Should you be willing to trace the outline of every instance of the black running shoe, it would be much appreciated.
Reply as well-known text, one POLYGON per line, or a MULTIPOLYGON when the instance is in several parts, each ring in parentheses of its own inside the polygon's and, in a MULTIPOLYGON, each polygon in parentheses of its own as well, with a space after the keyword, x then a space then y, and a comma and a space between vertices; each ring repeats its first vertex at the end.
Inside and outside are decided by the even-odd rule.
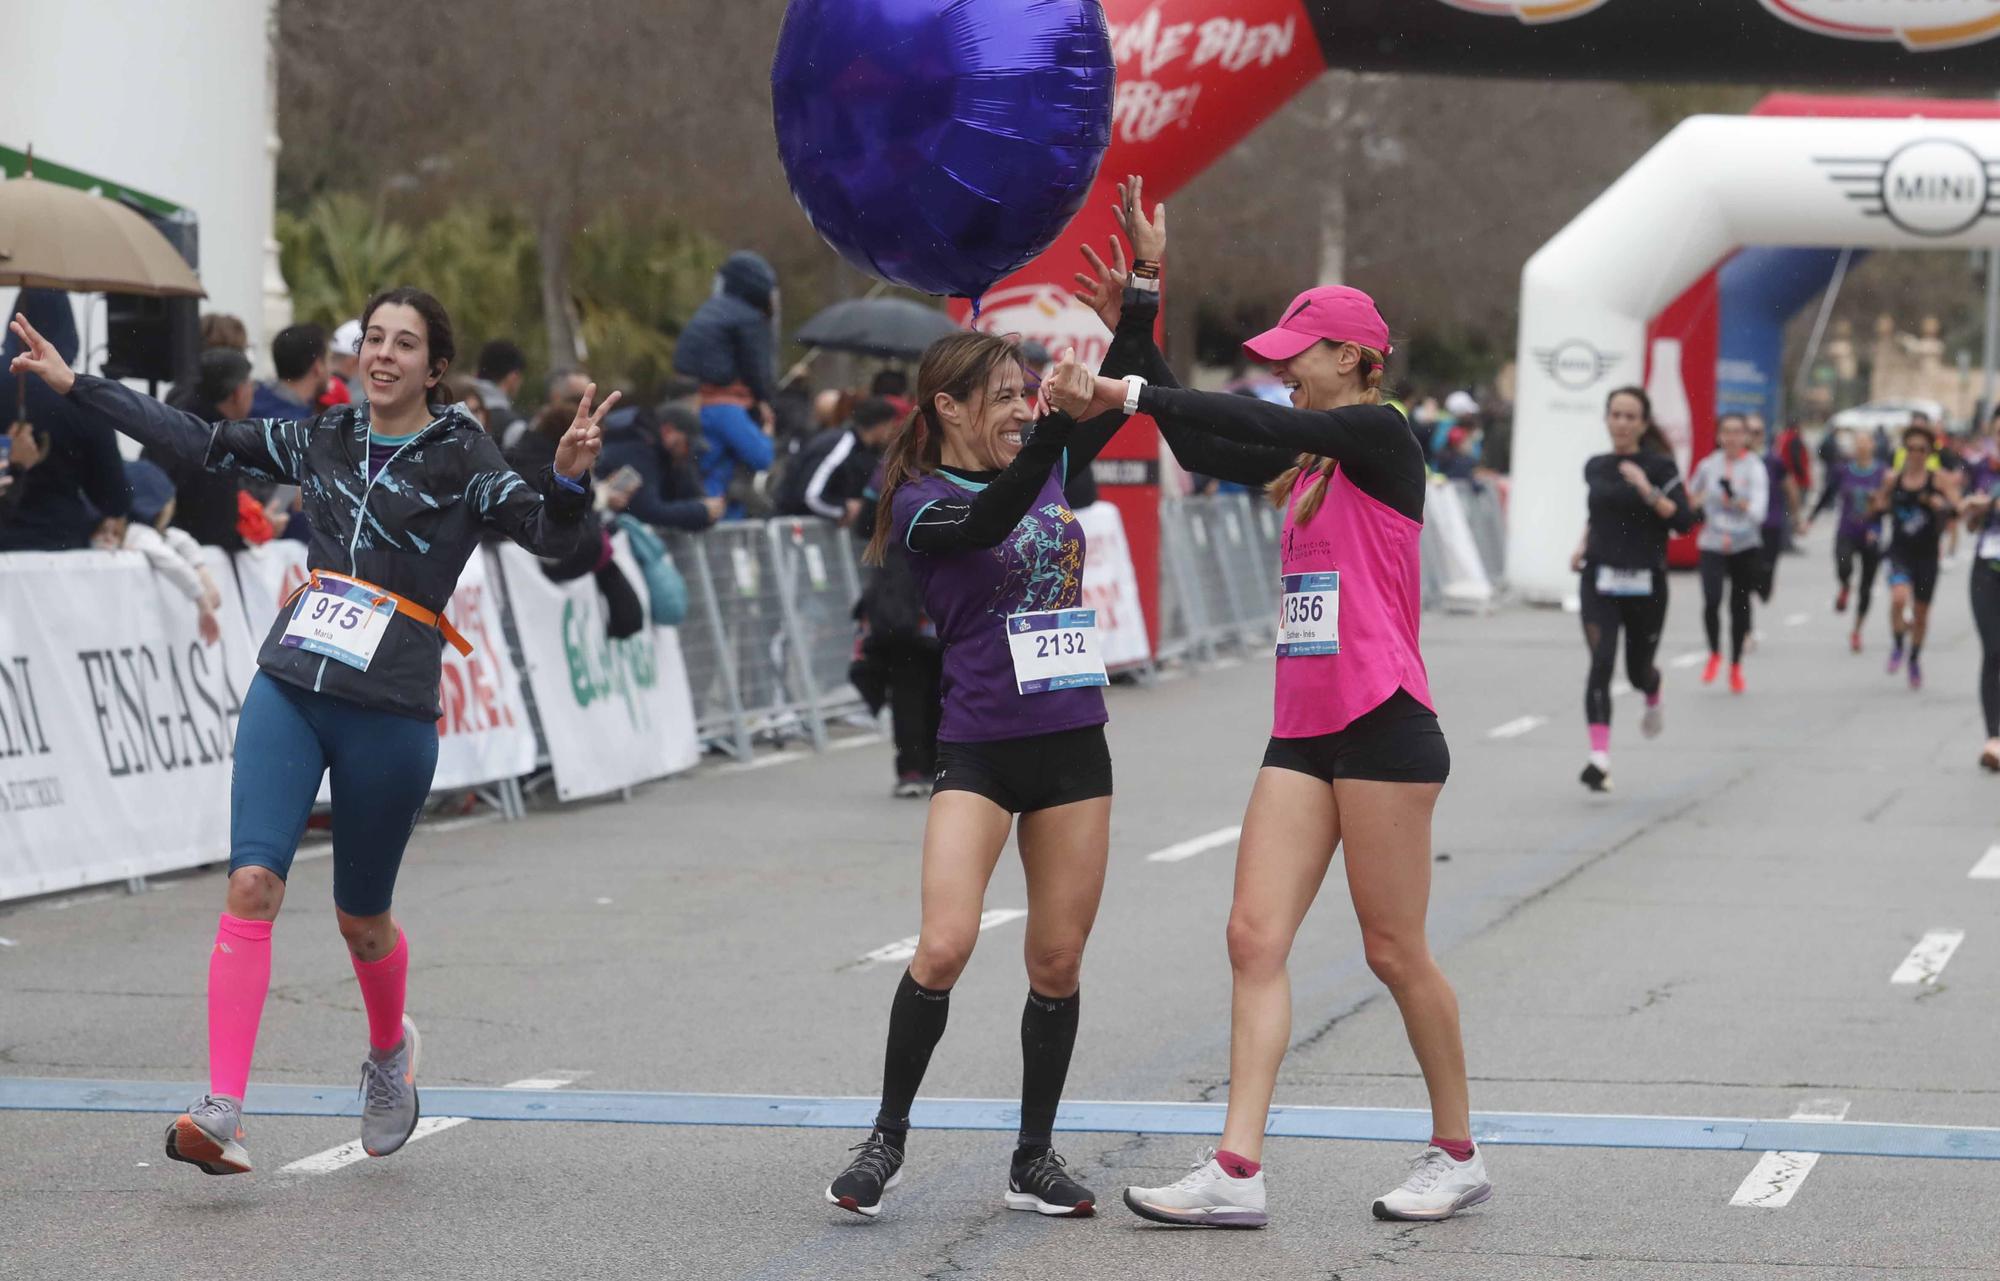
POLYGON ((848 1211, 869 1217, 877 1216, 884 1193, 898 1185, 904 1157, 903 1151, 886 1140, 878 1130, 850 1150, 858 1154, 828 1188, 825 1195, 828 1202, 848 1211))
POLYGON ((1580 776, 1580 781, 1593 792, 1599 793, 1608 792, 1612 788, 1610 773, 1593 763, 1586 765, 1580 776))
POLYGON ((1010 1209, 1033 1211, 1047 1216, 1068 1217, 1089 1217, 1094 1214, 1095 1194, 1072 1178, 1067 1172, 1064 1159, 1052 1150, 1044 1151, 1012 1167, 1009 1190, 1004 1199, 1010 1209))

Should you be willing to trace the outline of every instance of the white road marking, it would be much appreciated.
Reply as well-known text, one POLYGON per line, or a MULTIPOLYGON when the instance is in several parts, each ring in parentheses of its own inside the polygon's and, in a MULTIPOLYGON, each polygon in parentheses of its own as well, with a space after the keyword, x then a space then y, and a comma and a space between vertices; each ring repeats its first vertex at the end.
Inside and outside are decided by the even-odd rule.
POLYGON ((6 947, 11 948, 17 946, 16 941, 8 938, 0 937, 0 947, 6 947))
POLYGON ((1622 677, 1613 682, 1609 691, 1614 698, 1633 692, 1635 687, 1627 680, 1622 677))
POLYGON ((1684 669, 1691 668, 1701 665, 1709 655, 1704 651, 1692 651, 1677 656, 1670 661, 1669 666, 1676 669, 1684 669))
POLYGON ((501 1088, 513 1090, 549 1090, 558 1089, 573 1083, 582 1077, 591 1074, 586 1071, 572 1071, 557 1069, 544 1076, 526 1078, 508 1083, 501 1088))
MULTIPOLYGON (((1817 1153, 1766 1151, 1728 1203, 1735 1207, 1762 1208, 1781 1208, 1791 1201, 1821 1156, 1817 1153)), ((1805 1102, 1791 1115, 1794 1120, 1843 1121, 1850 1105, 1846 1100, 1818 1099, 1805 1102)))
POLYGON ((1223 828, 1164 848, 1146 856, 1146 861, 1168 863, 1182 861, 1215 848, 1236 842, 1241 837, 1241 825, 1223 828))
MULTIPOLYGON (((369 1158, 358 1139, 293 1162, 281 1168, 280 1173, 323 1174, 369 1158)), ((408 1141, 413 1143, 430 1135, 465 1123, 471 1118, 461 1117, 424 1117, 419 1120, 408 1141)))
MULTIPOLYGON (((912 936, 883 946, 865 954, 860 960, 864 963, 906 961, 914 957, 919 940, 919 936, 912 936)), ((1025 909, 997 909, 984 912, 981 917, 979 928, 981 932, 1002 924, 1025 917, 1027 913, 1025 909)))
POLYGON ((1894 984, 1934 984, 1964 938, 1964 930, 1939 929, 1927 932, 1892 974, 1890 982, 1894 984))
POLYGON ((840 751, 881 744, 885 741, 885 737, 877 732, 850 738, 845 738, 829 743, 825 750, 829 752, 840 751))
POLYGON ((1801 612, 1788 615, 1784 620, 1784 624, 1789 627, 1801 626, 1809 622, 1811 617, 1809 613, 1801 612))
POLYGON ((2000 845, 1989 846, 1985 854, 1973 867, 1968 874, 1971 879, 2000 879, 2000 845))
POLYGON ((1521 736, 1549 722, 1546 717, 1535 715, 1525 715, 1497 726, 1488 732, 1489 739, 1503 739, 1521 736))
POLYGON ((763 756, 718 767, 716 772, 720 774, 730 774, 762 769, 807 758, 811 753, 800 750, 789 750, 776 752, 763 756))

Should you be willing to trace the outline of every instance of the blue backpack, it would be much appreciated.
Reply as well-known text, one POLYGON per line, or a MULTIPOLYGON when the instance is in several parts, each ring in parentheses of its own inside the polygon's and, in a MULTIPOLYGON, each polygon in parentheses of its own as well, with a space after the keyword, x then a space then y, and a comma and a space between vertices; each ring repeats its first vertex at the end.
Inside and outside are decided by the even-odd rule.
POLYGON ((614 521, 615 526, 625 533, 646 581, 652 621, 655 625, 677 626, 685 619, 688 609, 688 590, 684 578, 674 563, 664 542, 654 530, 630 515, 620 514, 614 521))

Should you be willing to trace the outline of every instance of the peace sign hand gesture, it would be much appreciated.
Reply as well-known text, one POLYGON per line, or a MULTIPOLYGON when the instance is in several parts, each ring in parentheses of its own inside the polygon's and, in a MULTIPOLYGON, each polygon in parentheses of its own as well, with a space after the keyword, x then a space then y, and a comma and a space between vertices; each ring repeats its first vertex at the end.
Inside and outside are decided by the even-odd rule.
POLYGON ((9 327, 22 343, 25 349, 11 360, 10 371, 18 377, 25 373, 34 373, 59 395, 66 395, 74 384, 76 377, 61 355, 36 331, 23 314, 17 313, 9 327))
POLYGON ((622 392, 614 391, 593 412, 592 405, 597 390, 594 381, 586 386, 575 417, 558 444, 554 467, 559 475, 576 480, 589 473, 595 465, 603 444, 601 424, 603 417, 621 400, 622 392))

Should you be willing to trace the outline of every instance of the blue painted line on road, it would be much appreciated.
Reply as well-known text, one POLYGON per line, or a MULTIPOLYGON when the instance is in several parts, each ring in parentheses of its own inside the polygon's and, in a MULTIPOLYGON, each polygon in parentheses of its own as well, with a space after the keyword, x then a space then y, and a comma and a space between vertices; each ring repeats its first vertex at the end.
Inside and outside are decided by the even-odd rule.
MULTIPOLYGON (((2000 1160, 2000 1128, 1774 1119, 1575 1114, 1481 1113, 1473 1116, 1474 1137, 1481 1142, 1509 1145, 1732 1151, 1789 1151, 1858 1156, 2000 1160)), ((868 1129, 876 1108, 876 1099, 719 1094, 425 1087, 421 1095, 425 1114, 487 1120, 868 1129)), ((203 1091, 195 1084, 64 1079, 0 1078, 0 1110, 175 1113, 203 1091)), ((1218 1136, 1226 1109, 1215 1103, 1078 1101, 1063 1103, 1055 1127, 1061 1131, 1218 1136)), ((1276 1137, 1421 1143, 1431 1133, 1429 1112, 1411 1109, 1277 1106, 1266 1133, 1276 1137)), ((358 1117, 360 1100, 353 1088, 271 1084, 252 1087, 245 1109, 252 1115, 358 1117)), ((1014 1131, 1019 1125, 1019 1104, 1011 1100, 933 1099, 916 1103, 911 1124, 924 1129, 1014 1131)))

